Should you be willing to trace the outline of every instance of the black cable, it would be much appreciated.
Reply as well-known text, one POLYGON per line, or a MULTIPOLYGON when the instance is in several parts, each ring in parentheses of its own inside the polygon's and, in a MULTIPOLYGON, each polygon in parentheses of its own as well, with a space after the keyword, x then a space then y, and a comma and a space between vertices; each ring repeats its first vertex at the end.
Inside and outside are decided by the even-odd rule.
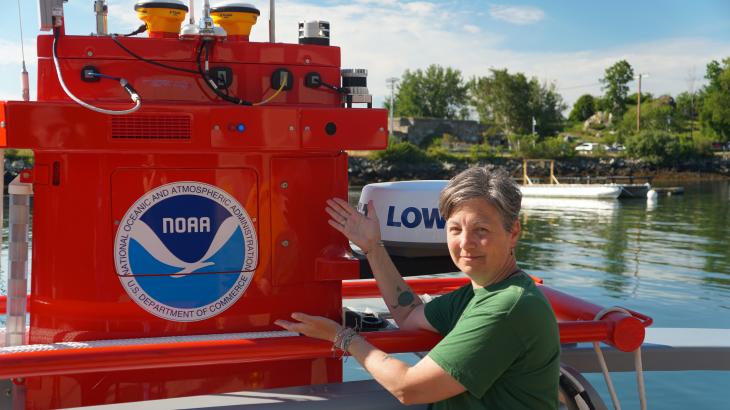
POLYGON ((202 56, 203 50, 205 47, 206 55, 206 64, 208 61, 210 52, 209 49, 212 41, 203 39, 197 53, 197 61, 198 71, 207 86, 219 97, 225 101, 238 105, 252 106, 252 103, 239 98, 230 96, 220 91, 213 79, 208 76, 202 65, 202 56))
POLYGON ((344 88, 331 85, 320 80, 319 83, 321 85, 325 87, 326 88, 330 89, 339 93, 346 94, 347 92, 344 88))
POLYGON ((147 63, 153 65, 173 70, 187 73, 192 74, 199 74, 196 71, 167 65, 152 60, 146 59, 136 54, 119 42, 115 35, 112 35, 111 38, 118 46, 133 57, 139 60, 147 63))
POLYGON ((122 80, 122 78, 103 74, 97 72, 88 74, 94 77, 108 79, 118 81, 122 80))
POLYGON ((138 34, 144 33, 147 29, 147 25, 145 24, 143 24, 134 31, 130 33, 122 35, 124 37, 129 37, 134 36, 138 34))

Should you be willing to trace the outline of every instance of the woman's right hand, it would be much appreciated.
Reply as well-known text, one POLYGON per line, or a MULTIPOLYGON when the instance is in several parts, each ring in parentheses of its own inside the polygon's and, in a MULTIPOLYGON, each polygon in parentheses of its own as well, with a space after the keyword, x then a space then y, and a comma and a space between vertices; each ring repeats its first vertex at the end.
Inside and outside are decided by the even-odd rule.
POLYGON ((381 241, 381 237, 379 221, 372 200, 367 203, 367 216, 362 214, 353 208, 345 201, 339 198, 332 198, 327 201, 326 211, 330 216, 329 224, 344 235, 364 252, 368 253, 377 247, 381 241))

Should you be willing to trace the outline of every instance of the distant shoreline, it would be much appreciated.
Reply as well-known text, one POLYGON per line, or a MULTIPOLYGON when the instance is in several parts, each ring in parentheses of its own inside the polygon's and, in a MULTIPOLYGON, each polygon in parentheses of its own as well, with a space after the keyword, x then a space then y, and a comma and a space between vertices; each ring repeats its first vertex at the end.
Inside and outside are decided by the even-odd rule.
MULTIPOLYGON (((621 158, 605 158, 581 157, 555 160, 555 175, 558 179, 589 178, 617 176, 622 177, 651 178, 651 182, 674 181, 730 180, 730 158, 717 156, 709 159, 691 160, 675 164, 670 167, 659 167, 637 160, 621 158)), ((521 178, 522 159, 498 157, 476 161, 461 161, 454 163, 435 162, 419 163, 404 161, 393 163, 361 156, 351 156, 348 160, 350 181, 351 185, 364 185, 369 183, 402 180, 437 179, 449 179, 462 170, 474 165, 505 168, 514 177, 521 178)), ((528 172, 531 178, 547 179, 549 168, 530 165, 528 172)))

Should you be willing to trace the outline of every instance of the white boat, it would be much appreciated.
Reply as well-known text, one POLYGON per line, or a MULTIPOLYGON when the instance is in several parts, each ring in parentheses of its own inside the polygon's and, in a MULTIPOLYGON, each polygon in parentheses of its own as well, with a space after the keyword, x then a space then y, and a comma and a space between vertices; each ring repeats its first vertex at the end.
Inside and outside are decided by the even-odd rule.
POLYGON ((541 197, 564 198, 582 198, 605 199, 614 199, 618 198, 622 191, 620 185, 615 185, 575 184, 533 184, 529 185, 521 185, 520 187, 523 197, 541 197))
POLYGON ((563 184, 558 181, 554 174, 554 160, 540 159, 535 160, 531 159, 523 159, 522 170, 522 184, 520 187, 523 197, 542 197, 565 198, 583 198, 614 199, 618 198, 622 191, 621 185, 615 184, 563 184), (549 163, 549 184, 540 184, 534 183, 528 174, 528 163, 535 162, 540 164, 549 163))

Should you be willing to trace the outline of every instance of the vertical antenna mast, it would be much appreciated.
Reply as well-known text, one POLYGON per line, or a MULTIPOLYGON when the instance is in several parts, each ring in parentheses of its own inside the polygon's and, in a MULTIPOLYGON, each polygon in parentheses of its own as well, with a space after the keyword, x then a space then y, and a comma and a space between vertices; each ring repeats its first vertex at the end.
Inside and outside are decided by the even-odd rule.
POLYGON ((269 35, 269 42, 274 44, 275 40, 275 0, 270 0, 270 4, 269 35))
POLYGON ((23 33, 21 11, 20 4, 20 0, 17 0, 18 8, 18 16, 20 31, 20 37, 22 60, 22 70, 21 74, 22 80, 22 97, 24 101, 29 101, 29 80, 28 73, 26 67, 25 57, 24 52, 24 38, 23 33))
POLYGON ((96 16, 96 27, 97 35, 103 36, 108 34, 107 23, 107 16, 108 10, 104 0, 95 0, 94 5, 94 9, 96 16))

